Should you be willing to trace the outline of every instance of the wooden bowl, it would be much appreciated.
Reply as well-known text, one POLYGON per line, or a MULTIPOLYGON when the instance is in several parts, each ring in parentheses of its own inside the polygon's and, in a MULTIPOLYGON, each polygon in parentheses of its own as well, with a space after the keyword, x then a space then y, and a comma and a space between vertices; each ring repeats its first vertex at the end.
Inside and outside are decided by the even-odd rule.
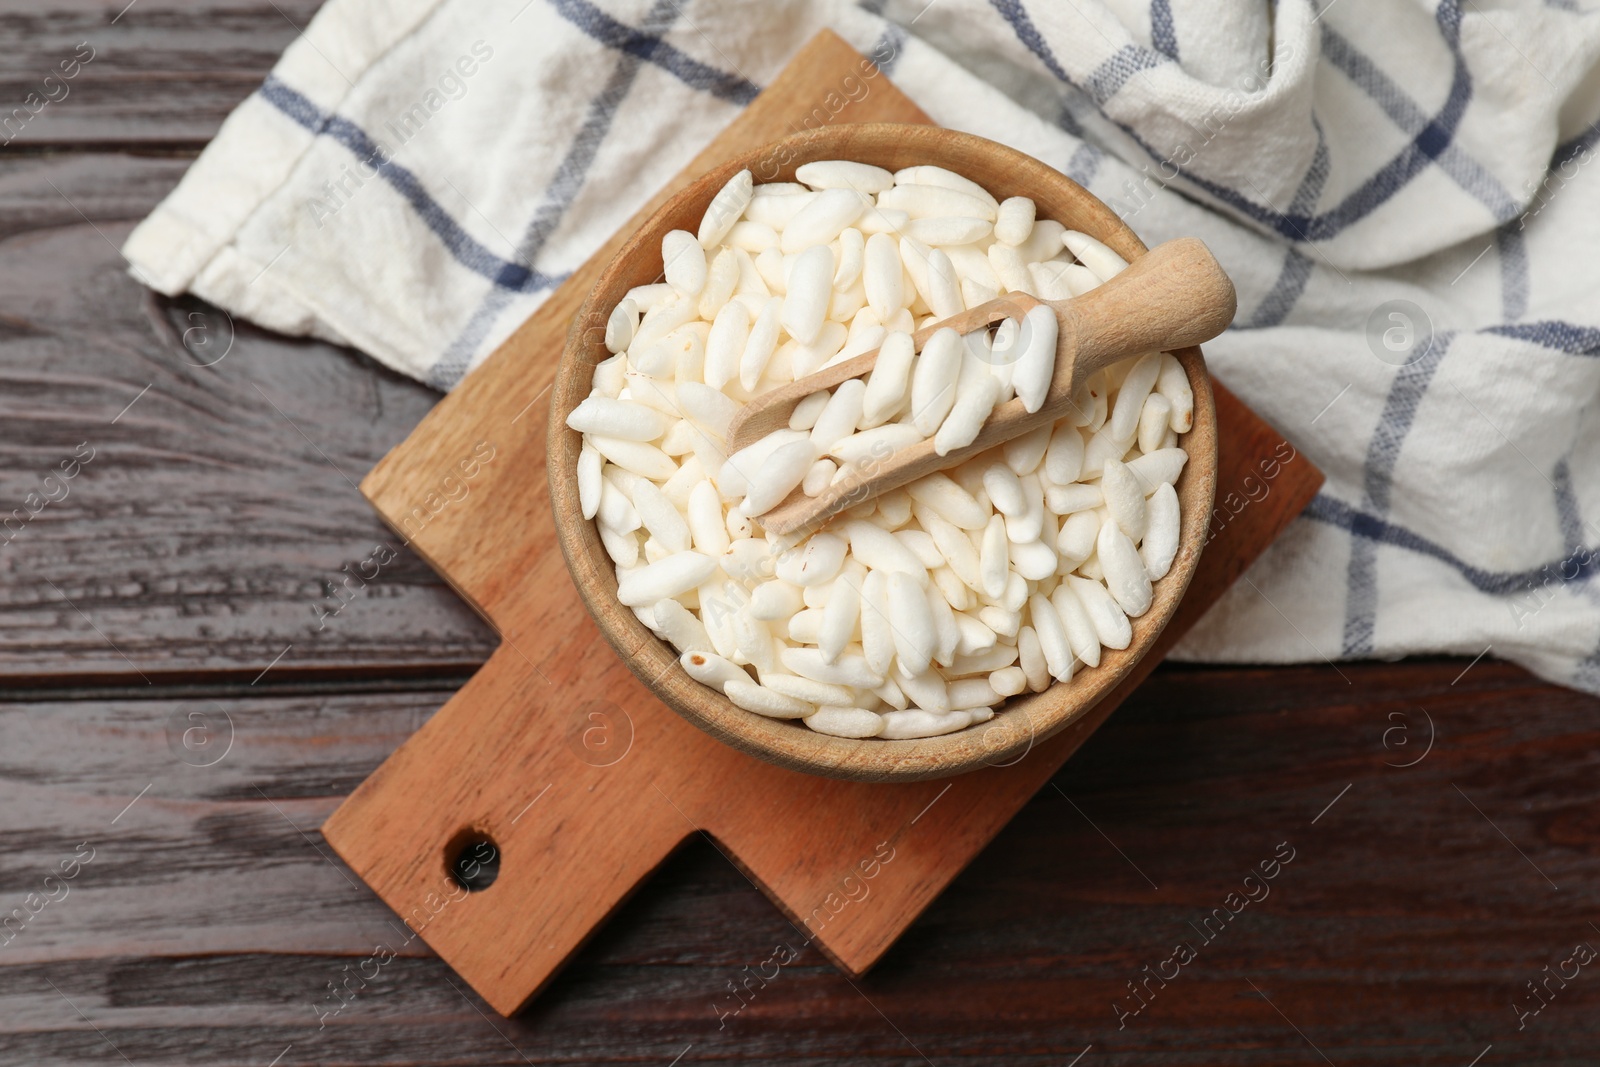
POLYGON ((1108 207, 1064 175, 1023 153, 976 136, 920 125, 866 124, 833 126, 796 135, 726 161, 675 195, 632 237, 606 269, 573 322, 552 391, 547 467, 556 530, 576 587, 604 635, 638 678, 669 707, 723 742, 784 767, 827 776, 866 781, 912 781, 949 776, 1019 760, 1032 745, 1062 730, 1110 691, 1144 655, 1173 614, 1194 573, 1204 543, 1215 491, 1216 431, 1213 393, 1199 348, 1176 351, 1194 392, 1194 426, 1181 440, 1190 458, 1176 486, 1182 509, 1181 545, 1170 572, 1156 584, 1152 608, 1132 623, 1133 638, 1127 650, 1106 650, 1098 667, 1081 669, 1069 682, 1007 700, 990 721, 949 735, 917 740, 845 739, 816 733, 798 721, 770 719, 743 709, 689 677, 678 663, 678 654, 617 601, 615 567, 601 545, 594 522, 582 517, 575 474, 582 436, 566 427, 566 417, 590 392, 593 366, 610 355, 603 345, 603 323, 629 288, 662 280, 661 240, 673 228, 695 232, 712 197, 733 174, 748 167, 758 183, 793 180, 798 165, 824 159, 854 160, 894 170, 918 164, 936 164, 973 179, 1000 199, 1022 194, 1036 201, 1039 216, 1095 236, 1130 261, 1147 251, 1142 242, 1108 207))

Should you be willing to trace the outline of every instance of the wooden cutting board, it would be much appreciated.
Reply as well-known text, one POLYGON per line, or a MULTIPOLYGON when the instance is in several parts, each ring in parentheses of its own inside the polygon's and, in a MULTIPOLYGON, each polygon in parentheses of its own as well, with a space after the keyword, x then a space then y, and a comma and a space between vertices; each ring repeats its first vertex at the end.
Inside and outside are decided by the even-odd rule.
POLYGON ((331 815, 322 832, 337 853, 497 1011, 509 1015, 523 1007, 683 840, 701 830, 833 961, 851 976, 865 973, 1310 500, 1322 476, 1279 435, 1219 386, 1219 491, 1212 539, 1178 615, 1131 678, 1083 718, 1010 763, 952 779, 908 784, 867 784, 809 776, 768 765, 705 736, 653 698, 601 639, 569 579, 552 527, 545 466, 546 396, 573 313, 623 238, 674 191, 724 157, 820 122, 931 121, 871 65, 831 32, 811 41, 757 100, 448 397, 361 484, 374 506, 499 632, 504 642, 480 672, 331 815), (499 867, 492 885, 469 893, 449 873, 457 859, 492 855, 499 867))

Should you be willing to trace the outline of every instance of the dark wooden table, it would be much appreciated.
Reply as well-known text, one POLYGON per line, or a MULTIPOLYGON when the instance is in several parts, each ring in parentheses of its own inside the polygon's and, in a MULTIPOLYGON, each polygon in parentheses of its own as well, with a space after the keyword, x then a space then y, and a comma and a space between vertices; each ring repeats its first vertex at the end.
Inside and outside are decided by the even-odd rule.
POLYGON ((51 5, 0 3, 0 102, 7 110, 85 39, 96 57, 0 154, 0 512, 18 508, 82 445, 94 454, 67 492, 0 538, 0 920, 0 977, 0 1064, 369 1064, 674 1062, 1124 1065, 1594 1064, 1600 1061, 1600 967, 1568 963, 1580 942, 1600 948, 1600 703, 1489 660, 1254 669, 1163 668, 1072 761, 862 982, 847 982, 704 840, 687 846, 520 1019, 498 1019, 329 854, 316 829, 340 800, 464 681, 494 648, 494 637, 419 560, 407 554, 321 629, 316 615, 345 567, 392 539, 351 485, 410 430, 436 397, 354 352, 267 335, 195 302, 154 299, 127 276, 116 249, 313 13, 312 0, 150 1, 51 5), (800 952, 731 1016, 731 992, 783 944, 800 952), (1254 867, 1292 853, 1270 882, 1245 881, 1254 867))

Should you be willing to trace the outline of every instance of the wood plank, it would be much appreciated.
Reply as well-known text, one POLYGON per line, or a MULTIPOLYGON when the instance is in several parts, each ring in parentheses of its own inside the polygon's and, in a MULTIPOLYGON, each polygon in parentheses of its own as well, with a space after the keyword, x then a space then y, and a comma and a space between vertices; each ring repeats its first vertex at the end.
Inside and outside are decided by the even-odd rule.
POLYGON ((8 116, 38 93, 30 108, 38 113, 0 133, 8 154, 27 149, 137 146, 145 148, 199 148, 212 137, 228 114, 255 89, 321 5, 319 0, 246 0, 241 4, 204 0, 66 1, 44 5, 17 0, 0 1, 0 117, 8 116), (71 78, 45 86, 45 75, 60 74, 63 61, 78 72, 71 78), (47 89, 57 99, 38 107, 47 89))
MULTIPOLYGON (((293 1044, 281 1064, 623 1063, 715 1061, 763 1064, 925 1064, 1066 1063, 1093 1042, 1083 1065, 1312 1064, 1322 1060, 1251 987, 1251 982, 1339 1067, 1397 1064, 1462 1067, 1492 1043, 1491 1062, 1587 1067, 1600 1033, 1600 984, 1575 980, 1519 1032, 1511 1000, 1593 932, 1600 853, 1594 846, 1600 798, 1600 700, 1539 683, 1518 669, 1484 660, 1457 681, 1466 662, 1340 665, 1272 669, 1165 667, 1155 673, 949 887, 869 976, 848 982, 705 840, 676 854, 524 1016, 500 1021, 434 956, 402 954, 319 1031, 316 1008, 329 983, 368 957, 397 917, 337 875, 255 789, 308 825, 323 788, 345 789, 405 736, 440 693, 220 702, 239 728, 233 752, 212 769, 179 766, 165 745, 166 708, 143 701, 8 705, 0 713, 0 810, 29 812, 6 831, 0 905, 17 907, 59 857, 87 837, 102 847, 67 897, 0 952, 0 1064, 123 1063, 90 1022, 137 1064, 264 1065, 293 1044), (1111 1007, 1145 965, 1157 964, 1283 840, 1297 850, 1262 902, 1250 905, 1121 1031, 1111 1007), (782 942, 800 953, 719 1028, 729 990, 782 942), (161 781, 113 827, 106 824, 161 765, 161 781)), ((864 910, 890 905, 875 891, 857 904, 864 910)))
POLYGON ((92 154, 0 160, 0 518, 12 519, 0 535, 0 687, 145 683, 204 675, 250 681, 292 645, 261 684, 341 672, 370 676, 418 670, 455 676, 485 660, 495 644, 488 628, 374 516, 354 483, 428 411, 438 395, 349 350, 267 334, 199 303, 152 297, 128 275, 115 247, 181 175, 184 160, 92 154), (43 480, 82 444, 95 454, 58 502, 40 503, 63 487, 43 480), (342 569, 359 567, 384 542, 398 553, 364 589, 342 569), (218 363, 201 366, 225 346, 231 333, 234 347, 218 363), (319 625, 319 615, 351 597, 350 604, 319 625))
POLYGON ((0 849, 8 858, 0 882, 5 914, 41 887, 42 878, 85 842, 93 855, 59 903, 52 903, 5 945, 0 957, 11 963, 94 955, 147 956, 247 951, 355 951, 390 929, 370 893, 295 829, 308 832, 407 734, 431 715, 440 692, 240 700, 199 695, 174 699, 0 704, 0 809, 6 815, 0 849))

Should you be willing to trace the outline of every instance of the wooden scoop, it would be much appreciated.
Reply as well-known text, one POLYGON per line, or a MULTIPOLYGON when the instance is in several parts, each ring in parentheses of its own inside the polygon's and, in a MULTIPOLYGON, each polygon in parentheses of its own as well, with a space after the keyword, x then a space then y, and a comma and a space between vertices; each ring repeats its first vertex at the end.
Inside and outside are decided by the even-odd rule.
MULTIPOLYGON (((798 488, 781 503, 755 520, 766 530, 781 535, 819 525, 838 513, 938 470, 955 466, 976 454, 1065 416, 1072 408, 1074 392, 1093 372, 1131 356, 1198 345, 1215 337, 1232 321, 1236 308, 1235 287, 1202 241, 1183 237, 1155 247, 1109 281, 1086 294, 1066 301, 1043 301, 1021 293, 1010 294, 917 331, 912 338, 918 352, 936 331, 950 327, 962 336, 1010 318, 1020 320, 1031 309, 1042 304, 1055 308, 1059 329, 1054 375, 1042 408, 1030 414, 1018 398, 997 406, 971 444, 940 457, 931 438, 898 450, 809 498, 798 488)), ((786 429, 795 406, 806 397, 871 373, 879 353, 875 349, 753 398, 732 420, 726 444, 730 455, 775 431, 786 429)))

